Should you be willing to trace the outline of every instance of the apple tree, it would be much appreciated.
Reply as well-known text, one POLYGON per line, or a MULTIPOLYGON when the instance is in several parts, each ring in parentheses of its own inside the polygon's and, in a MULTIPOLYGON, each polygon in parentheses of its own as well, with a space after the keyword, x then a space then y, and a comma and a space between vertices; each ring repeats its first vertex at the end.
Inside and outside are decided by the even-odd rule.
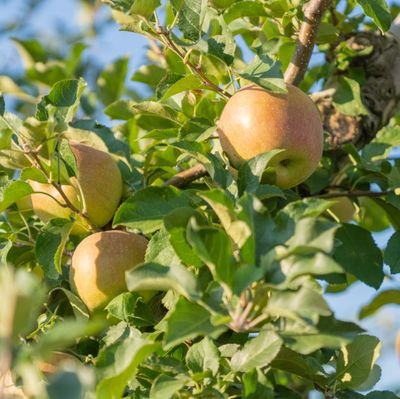
MULTIPOLYGON (((6 398, 132 398, 361 399, 396 399, 395 392, 372 390, 382 374, 377 362, 383 343, 355 323, 337 319, 326 301, 325 293, 343 292, 357 281, 378 290, 386 278, 396 280, 400 269, 400 164, 395 154, 400 140, 398 107, 400 96, 400 22, 394 18, 399 8, 382 0, 105 0, 103 6, 94 0, 80 2, 90 16, 107 9, 120 30, 147 38, 147 59, 128 77, 128 56, 118 59, 101 70, 85 57, 85 37, 65 37, 70 43, 65 53, 49 50, 36 38, 14 40, 26 64, 23 76, 0 76, 0 256, 0 396, 6 398), (381 250, 372 234, 389 229, 394 232, 381 250), (140 91, 127 80, 142 84, 140 91)), ((388 303, 399 303, 400 290, 381 290, 359 315, 367 318, 388 303)))

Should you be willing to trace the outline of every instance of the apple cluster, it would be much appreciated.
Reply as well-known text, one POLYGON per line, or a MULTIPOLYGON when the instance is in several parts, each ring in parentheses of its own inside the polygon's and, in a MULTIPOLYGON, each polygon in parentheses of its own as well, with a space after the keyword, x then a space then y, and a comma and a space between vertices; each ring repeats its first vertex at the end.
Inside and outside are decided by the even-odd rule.
MULTIPOLYGON (((35 192, 19 207, 30 208, 44 223, 54 218, 73 218, 74 223, 70 234, 81 236, 86 235, 76 248, 73 255, 70 270, 70 281, 72 289, 76 292, 91 311, 105 306, 112 298, 126 290, 125 271, 144 261, 148 240, 141 235, 119 230, 102 230, 112 219, 121 200, 123 183, 119 168, 110 154, 76 142, 71 142, 70 147, 76 161, 77 175, 71 178, 69 184, 61 185, 61 190, 75 210, 68 205, 58 189, 51 184, 29 181, 35 192)), ((283 149, 280 153, 272 159, 265 174, 266 181, 282 188, 291 188, 305 181, 316 169, 322 156, 323 144, 322 123, 317 109, 309 97, 298 88, 290 85, 286 94, 272 93, 252 84, 240 90, 229 99, 221 115, 217 128, 222 148, 226 154, 232 167, 237 169, 247 160, 259 154, 276 149, 283 149)))

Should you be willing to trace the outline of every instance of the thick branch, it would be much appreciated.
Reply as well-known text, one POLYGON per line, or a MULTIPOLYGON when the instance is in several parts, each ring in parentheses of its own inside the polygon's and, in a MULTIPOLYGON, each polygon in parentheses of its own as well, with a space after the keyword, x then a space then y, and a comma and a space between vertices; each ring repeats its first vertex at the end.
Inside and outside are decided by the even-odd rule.
POLYGON ((301 26, 297 41, 295 52, 285 74, 285 83, 298 85, 301 81, 308 66, 312 53, 318 30, 320 22, 325 11, 329 6, 332 0, 310 0, 305 7, 304 12, 304 20, 301 26))
POLYGON ((201 164, 196 164, 196 165, 175 175, 164 183, 164 186, 174 186, 180 188, 184 187, 191 183, 191 182, 207 175, 208 173, 205 167, 201 164))

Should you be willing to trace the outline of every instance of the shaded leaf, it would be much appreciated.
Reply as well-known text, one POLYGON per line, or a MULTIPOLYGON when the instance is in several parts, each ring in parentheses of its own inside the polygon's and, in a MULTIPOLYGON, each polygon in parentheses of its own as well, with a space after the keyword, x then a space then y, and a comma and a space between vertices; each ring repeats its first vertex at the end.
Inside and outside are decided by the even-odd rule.
POLYGON ((259 335, 249 340, 242 349, 235 353, 231 361, 231 366, 234 371, 240 371, 244 372, 249 371, 255 368, 268 366, 278 354, 282 345, 282 340, 277 334, 271 331, 261 331, 259 335))

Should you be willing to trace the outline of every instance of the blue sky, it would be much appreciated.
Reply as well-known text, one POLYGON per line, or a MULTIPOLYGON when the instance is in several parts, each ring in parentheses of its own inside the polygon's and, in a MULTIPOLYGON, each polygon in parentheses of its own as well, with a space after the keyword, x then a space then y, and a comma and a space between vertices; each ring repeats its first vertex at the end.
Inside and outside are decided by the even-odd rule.
MULTIPOLYGON (((89 39, 89 47, 86 51, 85 57, 93 57, 101 64, 106 64, 126 54, 130 57, 130 72, 134 71, 141 65, 145 63, 145 52, 146 40, 140 36, 125 32, 120 32, 116 25, 112 24, 102 32, 100 36, 89 39)), ((367 319, 361 323, 368 331, 382 339, 384 354, 379 362, 383 368, 383 376, 375 389, 389 389, 399 385, 400 367, 394 351, 394 340, 396 332, 400 329, 400 306, 386 306, 378 316, 367 319)), ((79 30, 86 24, 82 14, 79 14, 76 0, 47 0, 44 4, 29 15, 29 25, 24 28, 23 32, 27 37, 46 38, 50 32, 56 32, 60 29, 79 30)), ((357 322, 357 315, 361 306, 367 303, 376 294, 375 290, 361 284, 355 284, 343 294, 327 295, 327 299, 338 318, 357 322)), ((0 34, 0 74, 5 74, 22 69, 22 64, 18 54, 9 37, 0 34)), ((19 17, 24 8, 25 0, 0 0, 0 29, 3 23, 19 17)), ((380 247, 384 247, 392 232, 387 231, 374 236, 380 247)), ((387 281, 382 288, 400 288, 399 281, 387 281)), ((108 9, 104 8, 97 17, 101 19, 107 17, 108 9)), ((57 46, 57 35, 52 34, 53 45, 57 46)), ((398 0, 390 3, 400 5, 398 0)))

